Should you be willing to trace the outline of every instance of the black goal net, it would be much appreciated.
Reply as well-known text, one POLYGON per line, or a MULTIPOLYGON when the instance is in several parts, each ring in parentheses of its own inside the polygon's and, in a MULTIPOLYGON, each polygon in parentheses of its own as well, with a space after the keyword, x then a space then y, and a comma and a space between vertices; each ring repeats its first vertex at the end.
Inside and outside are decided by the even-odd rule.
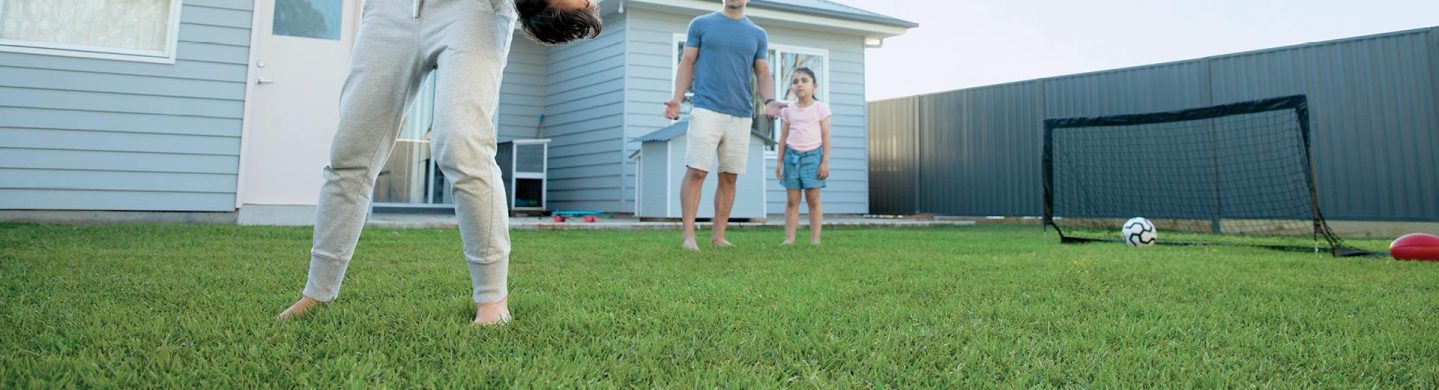
POLYGON ((1045 224, 1056 228, 1064 242, 1120 241, 1120 225, 1130 217, 1148 218, 1158 228, 1160 244, 1230 244, 1263 246, 1277 249, 1322 250, 1338 255, 1358 254, 1331 232, 1320 211, 1310 155, 1308 108, 1305 96, 1285 97, 1168 112, 1084 118, 1046 119, 1042 174, 1045 184, 1045 224))

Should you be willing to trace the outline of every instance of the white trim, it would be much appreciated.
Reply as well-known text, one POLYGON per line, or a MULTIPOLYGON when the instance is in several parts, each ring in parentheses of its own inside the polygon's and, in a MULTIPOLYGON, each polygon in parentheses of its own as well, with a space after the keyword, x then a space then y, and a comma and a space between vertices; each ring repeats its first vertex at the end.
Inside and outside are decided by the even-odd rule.
MULTIPOLYGON (((516 208, 516 203, 518 190, 517 186, 519 177, 517 169, 517 163, 520 158, 518 154, 519 149, 517 144, 511 143, 509 146, 509 170, 512 174, 507 183, 503 183, 502 187, 509 187, 508 202, 507 207, 512 210, 516 208)), ((415 8, 420 6, 420 2, 415 2, 415 8)))
POLYGON ((125 61, 170 64, 174 64, 176 59, 181 11, 183 0, 172 0, 167 22, 167 30, 164 49, 160 51, 113 48, 100 46, 20 40, 16 39, 0 39, 0 52, 7 52, 85 58, 125 61))
POLYGON ((636 190, 635 202, 633 215, 638 216, 642 214, 643 207, 642 209, 644 194, 642 188, 642 183, 641 178, 643 175, 644 170, 643 147, 643 143, 642 143, 637 155, 630 160, 635 163, 637 171, 635 177, 635 181, 634 185, 636 190))
POLYGON ((262 21, 262 14, 266 13, 259 6, 267 0, 255 0, 252 4, 252 16, 250 41, 247 59, 246 85, 242 111, 242 127, 239 156, 239 166, 237 170, 237 183, 235 197, 235 208, 240 209, 245 203, 247 171, 246 167, 249 159, 254 112, 254 98, 256 83, 250 81, 258 78, 258 69, 255 65, 259 54, 259 42, 262 32, 260 28, 262 21))
MULTIPOLYGON (((618 203, 618 210, 623 210, 629 201, 626 179, 627 170, 632 162, 625 158, 628 141, 627 133, 630 129, 630 115, 621 115, 621 136, 619 142, 620 157, 621 157, 619 174, 621 185, 618 203)), ((622 79, 623 91, 631 91, 631 79, 630 75, 632 63, 628 46, 623 56, 622 79)), ((620 17, 624 18, 625 27, 623 41, 628 43, 631 39, 630 30, 630 16, 620 13, 620 17)), ((629 205, 632 213, 638 210, 638 189, 635 202, 629 205)), ((621 104, 623 110, 627 109, 628 102, 626 101, 621 104)), ((640 173, 637 167, 636 176, 640 173)))
MULTIPOLYGON (((668 184, 677 179, 673 177, 673 163, 672 154, 673 142, 672 141, 665 141, 666 154, 665 157, 666 177, 663 183, 667 184, 665 189, 666 199, 663 215, 667 218, 672 215, 674 191, 668 184)), ((680 189, 682 190, 683 182, 680 178, 680 189)))
POLYGON ((541 162, 543 167, 543 171, 540 175, 541 183, 541 203, 539 209, 542 210, 548 210, 548 202, 549 198, 548 189, 548 185, 549 181, 548 176, 548 147, 549 139, 544 139, 541 162))
POLYGON ((768 176, 769 171, 767 166, 765 164, 766 159, 761 158, 759 164, 762 171, 761 175, 762 179, 758 180, 761 186, 760 191, 761 194, 760 211, 761 218, 768 218, 768 185, 769 181, 768 176))
MULTIPOLYGON (((908 28, 858 21, 752 7, 747 7, 745 11, 746 16, 768 23, 801 27, 833 33, 837 30, 848 31, 868 37, 883 38, 901 35, 907 32, 908 28)), ((691 11, 713 12, 720 10, 720 5, 710 1, 696 0, 628 0, 630 7, 639 6, 643 8, 677 9, 691 11)))

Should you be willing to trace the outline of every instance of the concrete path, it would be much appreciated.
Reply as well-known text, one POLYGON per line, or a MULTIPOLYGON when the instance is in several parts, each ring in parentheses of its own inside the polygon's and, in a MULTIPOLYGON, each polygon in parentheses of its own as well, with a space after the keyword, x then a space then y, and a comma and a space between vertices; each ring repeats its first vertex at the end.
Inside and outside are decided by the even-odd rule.
MULTIPOLYGON (((511 229, 516 230, 626 230, 630 231, 651 230, 678 230, 681 226, 681 222, 644 222, 629 216, 616 216, 609 218, 599 218, 597 222, 587 223, 575 218, 563 223, 553 222, 550 217, 511 217, 511 229)), ((453 214, 402 214, 378 213, 372 215, 367 226, 394 228, 457 228, 457 223, 453 214)), ((975 221, 965 220, 922 220, 879 218, 868 218, 852 215, 826 216, 824 223, 826 227, 840 226, 889 227, 974 225, 975 221)), ((772 216, 764 222, 752 222, 730 223, 731 228, 748 228, 766 226, 782 227, 784 223, 783 216, 772 216)), ((707 229, 711 223, 703 222, 698 224, 700 228, 707 229)), ((801 218, 801 229, 807 224, 807 219, 801 218)))

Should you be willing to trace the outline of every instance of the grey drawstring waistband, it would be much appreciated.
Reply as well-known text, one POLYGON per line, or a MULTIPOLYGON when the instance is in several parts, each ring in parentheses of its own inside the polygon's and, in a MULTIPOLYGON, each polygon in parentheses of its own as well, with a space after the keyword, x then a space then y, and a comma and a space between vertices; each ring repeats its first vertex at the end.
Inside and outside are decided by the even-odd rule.
POLYGON ((417 20, 420 16, 421 8, 424 0, 413 0, 413 4, 412 17, 417 20))

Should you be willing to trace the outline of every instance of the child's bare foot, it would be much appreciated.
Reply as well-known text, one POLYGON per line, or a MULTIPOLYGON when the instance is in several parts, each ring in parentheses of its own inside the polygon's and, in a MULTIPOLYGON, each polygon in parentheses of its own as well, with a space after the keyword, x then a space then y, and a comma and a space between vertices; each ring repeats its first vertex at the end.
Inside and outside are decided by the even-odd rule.
POLYGON ((280 320, 285 320, 303 315, 307 311, 324 303, 305 296, 301 296, 303 297, 276 317, 280 320))
POLYGON ((727 248, 735 246, 728 241, 723 239, 719 239, 717 240, 712 240, 712 244, 716 247, 723 248, 727 248))
POLYGON ((477 314, 472 324, 477 325, 502 325, 512 320, 507 305, 508 296, 499 301, 487 303, 477 303, 477 314))
POLYGON ((788 246, 793 245, 794 241, 793 239, 786 239, 788 240, 784 240, 780 245, 784 246, 788 246))
POLYGON ((812 241, 811 239, 811 244, 817 246, 821 244, 821 241, 818 239, 813 239, 812 241))
POLYGON ((682 242, 682 249, 691 251, 695 251, 697 252, 701 250, 693 239, 687 239, 682 242))

